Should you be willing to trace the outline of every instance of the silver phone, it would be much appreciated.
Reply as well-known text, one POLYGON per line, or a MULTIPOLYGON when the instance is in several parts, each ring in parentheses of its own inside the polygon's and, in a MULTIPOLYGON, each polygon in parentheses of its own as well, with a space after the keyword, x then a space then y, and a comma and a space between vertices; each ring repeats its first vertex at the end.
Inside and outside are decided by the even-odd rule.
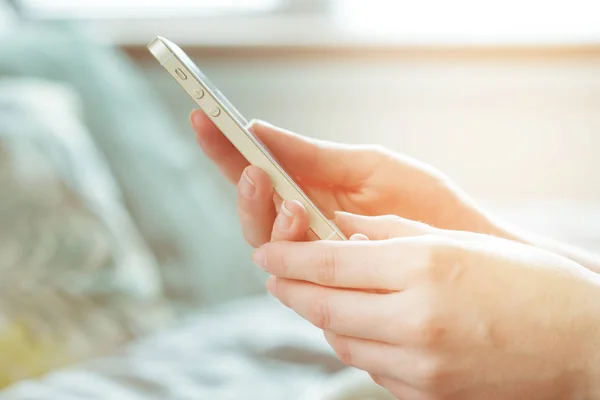
POLYGON ((178 46, 163 37, 156 37, 147 47, 158 61, 211 119, 227 138, 248 161, 264 170, 269 176, 277 193, 285 200, 297 200, 306 208, 310 222, 310 228, 321 240, 347 240, 345 236, 334 223, 327 218, 308 197, 260 142, 247 128, 248 122, 178 46))

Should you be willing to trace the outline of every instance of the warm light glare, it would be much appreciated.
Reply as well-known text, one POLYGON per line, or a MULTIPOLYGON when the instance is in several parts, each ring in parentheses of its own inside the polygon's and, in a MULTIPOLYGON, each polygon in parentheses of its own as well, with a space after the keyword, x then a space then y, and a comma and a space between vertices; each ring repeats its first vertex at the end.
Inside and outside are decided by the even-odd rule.
POLYGON ((186 11, 203 13, 241 11, 245 12, 268 11, 274 8, 279 4, 281 0, 155 0, 63 0, 59 1, 53 0, 25 0, 24 2, 28 8, 45 15, 58 15, 69 18, 78 17, 94 18, 115 17, 136 17, 159 16, 165 11, 169 13, 186 11))
POLYGON ((476 0, 460 0, 450 1, 428 0, 413 1, 401 0, 335 0, 335 14, 340 24, 344 29, 362 34, 371 34, 392 40, 405 39, 411 42, 483 42, 487 43, 502 42, 538 42, 600 41, 600 2, 596 0, 578 0, 554 2, 545 0, 505 0, 501 2, 484 2, 476 0))

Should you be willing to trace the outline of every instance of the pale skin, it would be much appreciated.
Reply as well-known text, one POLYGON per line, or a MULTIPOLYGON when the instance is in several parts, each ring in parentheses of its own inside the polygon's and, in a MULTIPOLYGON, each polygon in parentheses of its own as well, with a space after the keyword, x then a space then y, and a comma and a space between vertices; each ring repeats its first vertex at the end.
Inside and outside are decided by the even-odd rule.
POLYGON ((284 304, 325 332, 326 339, 344 363, 369 372, 375 381, 400 399, 600 399, 600 261, 593 255, 545 238, 521 232, 491 217, 442 174, 431 167, 378 147, 341 145, 309 139, 257 121, 250 127, 322 210, 331 216, 352 241, 317 241, 309 232, 307 213, 298 202, 282 201, 275 195, 266 173, 248 164, 200 110, 190 116, 202 148, 229 180, 238 185, 238 210, 244 236, 255 249, 252 260, 272 275, 267 282, 267 290, 284 304))

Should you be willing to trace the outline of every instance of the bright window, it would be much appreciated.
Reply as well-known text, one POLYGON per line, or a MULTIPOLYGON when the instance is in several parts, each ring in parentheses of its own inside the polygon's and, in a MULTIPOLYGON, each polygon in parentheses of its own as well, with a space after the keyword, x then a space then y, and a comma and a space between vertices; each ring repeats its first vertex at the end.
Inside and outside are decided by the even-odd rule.
POLYGON ((25 7, 35 15, 47 18, 140 18, 169 17, 229 13, 267 12, 272 10, 281 4, 281 0, 59 0, 21 0, 25 7))
POLYGON ((473 43, 477 44, 504 43, 558 44, 565 43, 600 43, 600 0, 575 0, 563 1, 541 0, 505 0, 492 2, 488 1, 473 0, 334 0, 336 21, 347 30, 395 41, 419 43, 473 43))
POLYGON ((477 0, 20 0, 34 17, 107 21, 107 25, 98 24, 110 35, 124 41, 151 36, 155 30, 170 33, 190 44, 197 38, 226 38, 227 43, 273 43, 278 45, 328 43, 340 44, 345 43, 408 45, 522 45, 600 45, 600 0, 506 0, 493 2, 477 0), (237 18, 234 25, 228 25, 226 21, 208 17, 199 25, 199 18, 208 16, 228 17, 233 16, 260 16, 261 18, 237 18), (129 22, 133 19, 140 21, 137 26, 129 22))

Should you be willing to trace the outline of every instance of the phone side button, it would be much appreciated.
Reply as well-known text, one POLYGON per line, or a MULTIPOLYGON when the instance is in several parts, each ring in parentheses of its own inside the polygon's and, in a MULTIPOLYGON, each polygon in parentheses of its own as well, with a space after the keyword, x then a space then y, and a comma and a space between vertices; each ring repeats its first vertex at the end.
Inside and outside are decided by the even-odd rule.
POLYGON ((193 95, 196 99, 200 99, 203 98, 204 94, 204 91, 201 89, 196 89, 193 91, 193 95))
POLYGON ((211 116, 216 117, 220 115, 221 111, 219 107, 217 106, 213 107, 210 107, 208 110, 208 112, 211 116))
POLYGON ((178 67, 175 71, 175 72, 179 77, 180 79, 185 80, 187 79, 187 75, 179 68, 178 67))

